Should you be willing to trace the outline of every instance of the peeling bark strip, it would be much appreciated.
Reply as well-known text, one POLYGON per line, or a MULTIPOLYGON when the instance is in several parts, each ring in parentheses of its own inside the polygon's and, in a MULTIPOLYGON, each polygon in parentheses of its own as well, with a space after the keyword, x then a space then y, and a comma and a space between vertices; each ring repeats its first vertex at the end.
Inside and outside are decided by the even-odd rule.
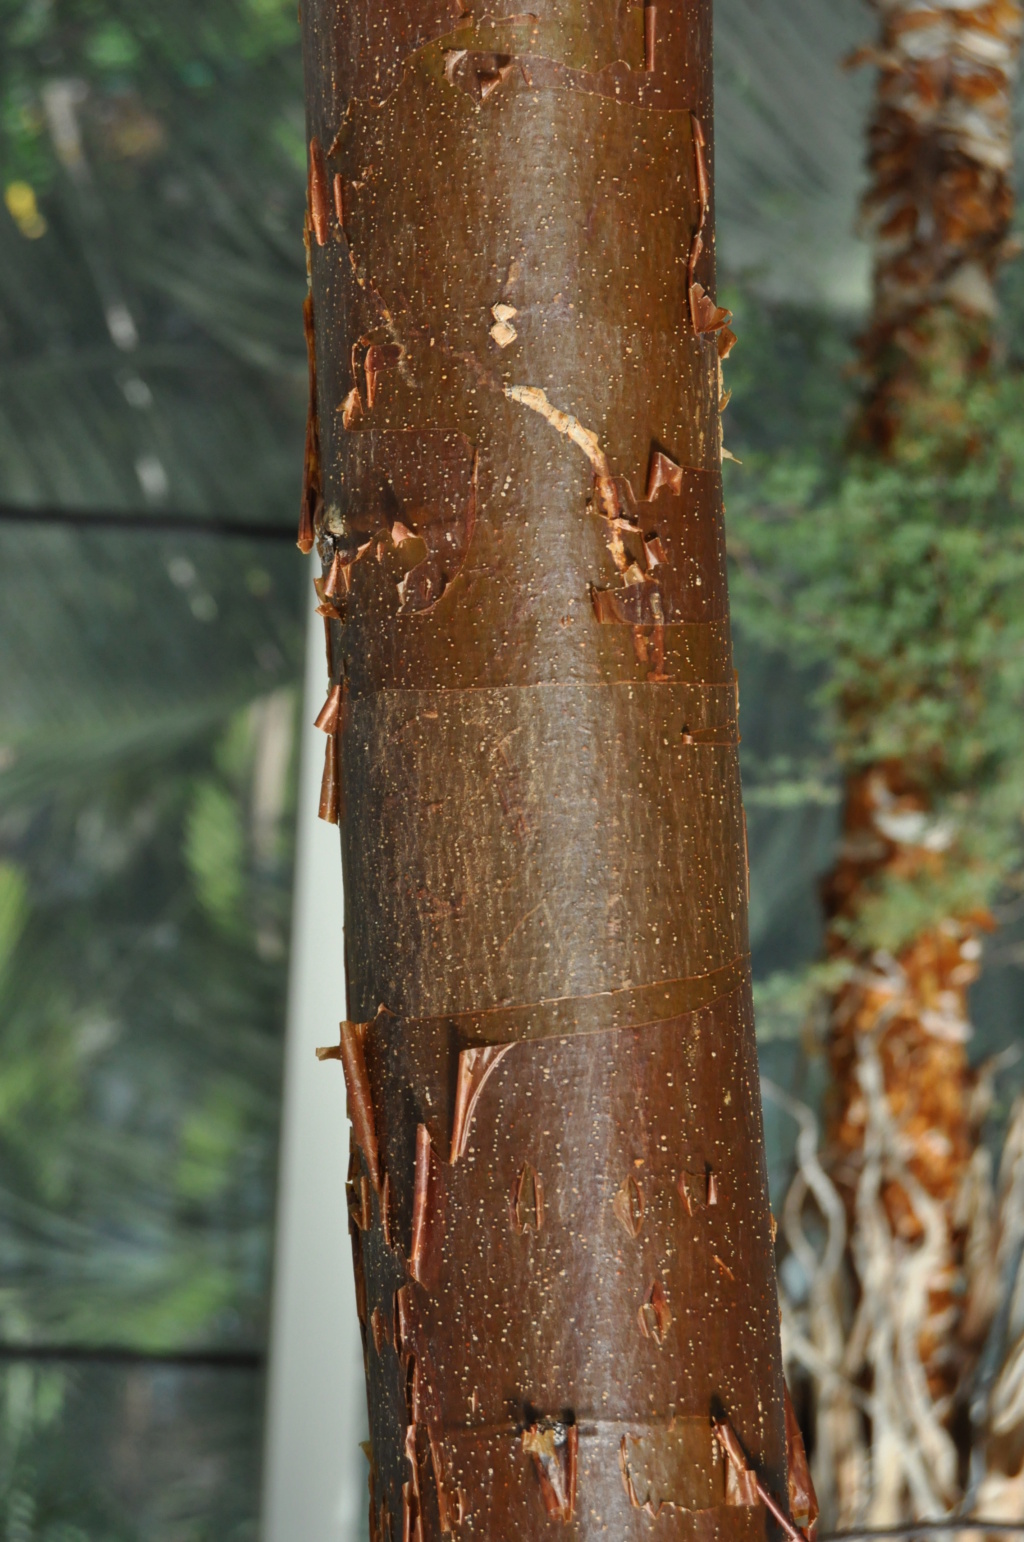
POLYGON ((709 0, 531 0, 530 12, 484 0, 303 0, 310 143, 325 148, 311 180, 310 253, 315 322, 316 528, 332 662, 322 726, 336 737, 343 812, 349 1017, 340 1041, 355 1137, 351 1227, 366 1351, 373 1458, 371 1535, 397 1540, 642 1537, 749 1542, 765 1537, 766 1506, 727 1480, 710 1417, 722 1405, 771 1494, 787 1492, 783 1393, 749 986, 743 835, 721 507, 719 363, 732 338, 713 298, 709 0))
POLYGON ((370 1179, 375 1189, 380 1187, 380 1173, 372 1094, 365 1059, 365 1040, 369 1023, 341 1022, 339 1045, 317 1049, 318 1059, 337 1059, 342 1062, 348 1099, 348 1111, 355 1139, 362 1151, 370 1179))
POLYGON ((810 1542, 807 1536, 793 1523, 780 1503, 766 1487, 748 1463, 742 1446, 728 1419, 720 1418, 714 1421, 715 1434, 725 1453, 729 1468, 727 1476, 727 1492, 731 1481, 735 1485, 738 1496, 736 1502, 740 1504, 754 1504, 760 1501, 774 1518, 791 1542, 810 1542))
POLYGON ((578 1444, 578 1432, 574 1424, 566 1424, 558 1420, 547 1419, 524 1430, 522 1438, 523 1451, 533 1456, 548 1516, 569 1524, 573 1521, 576 1499, 578 1444))

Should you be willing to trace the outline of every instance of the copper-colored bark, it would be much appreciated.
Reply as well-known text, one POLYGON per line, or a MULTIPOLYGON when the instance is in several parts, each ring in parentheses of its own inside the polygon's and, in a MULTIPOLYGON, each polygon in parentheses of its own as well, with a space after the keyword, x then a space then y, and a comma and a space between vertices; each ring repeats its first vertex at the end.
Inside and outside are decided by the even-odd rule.
POLYGON ((720 487, 720 364, 733 339, 713 298, 708 0, 642 7, 620 0, 571 0, 530 12, 433 0, 304 0, 310 142, 323 150, 309 245, 316 348, 317 533, 331 652, 343 821, 349 1018, 341 1042, 354 1134, 350 1216, 370 1396, 372 1535, 432 1542, 443 1533, 502 1542, 547 1535, 755 1542, 767 1519, 755 1485, 786 1499, 786 1440, 746 936, 746 880, 720 487), (739 1483, 712 1437, 712 1413, 727 1414, 754 1470, 739 1483))

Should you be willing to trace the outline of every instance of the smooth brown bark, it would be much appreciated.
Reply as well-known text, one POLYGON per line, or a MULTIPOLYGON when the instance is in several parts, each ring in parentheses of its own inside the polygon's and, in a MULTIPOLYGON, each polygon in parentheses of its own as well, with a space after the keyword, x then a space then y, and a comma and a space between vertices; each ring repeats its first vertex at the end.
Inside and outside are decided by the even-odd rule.
POLYGON ((350 1213, 369 1384, 372 1530, 376 1538, 691 1537, 763 1536, 766 1494, 786 1506, 785 1418, 747 953, 745 852, 722 531, 719 400, 728 315, 715 306, 710 190, 710 5, 701 0, 646 7, 588 0, 516 14, 430 1, 384 6, 304 0, 311 189, 309 229, 317 395, 306 460, 331 661, 325 812, 342 811, 349 1015, 340 1044, 354 1132, 350 1213))

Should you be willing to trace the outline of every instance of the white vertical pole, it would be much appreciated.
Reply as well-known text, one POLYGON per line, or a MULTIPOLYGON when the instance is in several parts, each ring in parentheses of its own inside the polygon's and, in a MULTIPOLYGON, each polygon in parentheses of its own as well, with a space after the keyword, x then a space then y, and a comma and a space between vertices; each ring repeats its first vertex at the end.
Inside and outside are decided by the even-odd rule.
POLYGON ((314 614, 308 635, 301 746, 297 845, 265 1433, 262 1542, 360 1542, 367 1534, 367 1463, 358 1443, 367 1437, 364 1374, 352 1275, 344 1184, 349 1157, 343 1076, 337 1061, 317 1062, 315 1047, 338 1042, 338 1022, 344 1015, 342 885, 338 830, 316 819, 325 740, 311 725, 325 695, 326 671, 323 624, 314 614))

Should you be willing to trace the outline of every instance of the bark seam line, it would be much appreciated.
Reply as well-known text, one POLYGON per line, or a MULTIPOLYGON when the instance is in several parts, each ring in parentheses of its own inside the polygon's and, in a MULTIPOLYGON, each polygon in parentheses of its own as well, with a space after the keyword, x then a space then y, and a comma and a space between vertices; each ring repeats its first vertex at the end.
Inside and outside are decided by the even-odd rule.
MULTIPOLYGON (((460 1023, 485 1018, 495 1019, 530 1012, 543 1012, 546 1008, 607 1001, 692 983, 713 982, 720 977, 747 971, 750 954, 740 954, 725 964, 704 974, 684 977, 637 987, 629 987, 586 995, 551 998, 538 1002, 469 1010, 426 1016, 411 1016, 384 1008, 388 1016, 421 1027, 430 1024, 443 1024, 458 1029, 460 1023)), ((618 1023, 605 1023, 581 1030, 567 1024, 540 1032, 526 1032, 507 1040, 489 1038, 481 1042, 481 1047, 524 1042, 539 1042, 597 1034, 643 1029, 709 1008, 746 987, 746 977, 696 1003, 667 1014, 618 1023)), ((467 1031, 467 1047, 472 1047, 471 1029, 467 1031)))

